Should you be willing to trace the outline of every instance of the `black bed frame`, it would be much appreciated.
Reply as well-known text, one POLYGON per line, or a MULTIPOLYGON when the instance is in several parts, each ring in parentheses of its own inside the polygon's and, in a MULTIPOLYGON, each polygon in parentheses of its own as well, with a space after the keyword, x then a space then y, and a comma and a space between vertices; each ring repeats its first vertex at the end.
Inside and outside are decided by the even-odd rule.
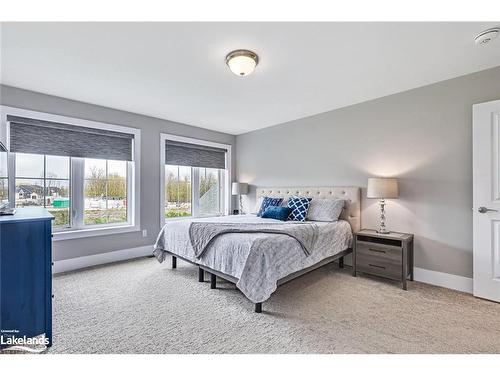
MULTIPOLYGON (((199 268, 198 279, 199 282, 204 282, 204 275, 205 271, 210 274, 210 289, 216 289, 216 278, 217 276, 232 283, 236 284, 238 280, 234 277, 212 269, 204 265, 201 265, 179 256, 168 251, 165 251, 172 256, 172 261, 171 265, 174 270, 177 266, 177 258, 194 265, 199 268)), ((344 256, 351 254, 353 249, 349 248, 325 259, 307 268, 298 271, 278 280, 277 285, 279 286, 306 274, 323 266, 337 260, 339 261, 339 268, 344 268, 344 256)), ((262 313, 262 302, 255 303, 255 313, 262 313)))

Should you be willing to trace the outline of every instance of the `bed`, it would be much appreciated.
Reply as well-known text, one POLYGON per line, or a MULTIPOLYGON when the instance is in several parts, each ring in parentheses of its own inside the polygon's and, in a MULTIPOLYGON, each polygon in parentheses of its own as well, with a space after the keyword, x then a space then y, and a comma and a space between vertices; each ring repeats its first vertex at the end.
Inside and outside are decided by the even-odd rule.
POLYGON ((343 199, 347 202, 338 221, 332 222, 319 222, 293 223, 270 219, 264 219, 252 214, 227 216, 215 218, 200 218, 169 221, 161 230, 154 248, 154 254, 161 263, 170 255, 174 269, 178 258, 184 260, 199 267, 199 281, 204 281, 204 273, 209 272, 211 280, 211 288, 216 288, 216 278, 219 277, 234 283, 247 298, 254 303, 256 312, 262 312, 262 303, 281 285, 322 266, 337 260, 342 268, 344 255, 351 253, 352 233, 360 229, 360 187, 309 187, 305 188, 285 187, 275 188, 257 187, 256 192, 256 199, 266 196, 288 199, 293 196, 304 196, 323 199, 343 199), (282 233, 265 233, 258 230, 246 232, 229 232, 214 236, 200 254, 192 240, 194 227, 261 228, 289 228, 293 231, 306 229, 315 239, 310 243, 315 245, 308 251, 299 237, 282 233))

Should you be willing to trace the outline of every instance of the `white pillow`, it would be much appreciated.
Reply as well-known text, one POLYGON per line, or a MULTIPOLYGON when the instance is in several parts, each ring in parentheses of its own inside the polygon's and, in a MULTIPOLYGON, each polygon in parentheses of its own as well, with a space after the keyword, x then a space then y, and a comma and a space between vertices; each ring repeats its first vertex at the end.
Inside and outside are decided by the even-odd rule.
POLYGON ((342 211, 345 206, 345 200, 341 199, 312 199, 307 213, 306 220, 328 222, 337 221, 342 212, 342 211))
POLYGON ((262 196, 258 198, 254 207, 253 210, 250 211, 251 214, 257 214, 259 211, 263 201, 264 197, 262 197, 262 196))

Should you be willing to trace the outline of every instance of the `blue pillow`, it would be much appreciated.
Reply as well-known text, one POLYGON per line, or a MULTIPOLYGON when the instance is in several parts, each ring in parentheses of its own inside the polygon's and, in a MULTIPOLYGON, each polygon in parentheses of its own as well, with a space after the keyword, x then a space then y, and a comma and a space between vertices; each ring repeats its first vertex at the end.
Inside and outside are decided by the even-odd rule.
POLYGON ((262 215, 262 218, 268 218, 280 220, 285 222, 292 211, 292 209, 288 207, 276 206, 271 206, 267 208, 266 209, 262 215))
POLYGON ((283 198, 278 198, 264 197, 259 211, 257 214, 257 216, 261 217, 262 215, 268 207, 273 206, 280 206, 283 200, 283 198))
POLYGON ((295 221, 305 221, 310 204, 312 198, 308 197, 298 197, 294 196, 289 199, 287 205, 292 211, 289 216, 288 220, 295 221))

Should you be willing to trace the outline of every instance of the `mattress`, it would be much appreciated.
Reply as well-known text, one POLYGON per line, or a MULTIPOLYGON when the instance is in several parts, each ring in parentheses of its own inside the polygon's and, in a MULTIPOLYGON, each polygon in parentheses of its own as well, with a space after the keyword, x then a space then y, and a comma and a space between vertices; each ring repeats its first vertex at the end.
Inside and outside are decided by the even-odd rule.
POLYGON ((341 220, 334 222, 314 222, 318 227, 319 232, 314 251, 307 257, 296 239, 279 234, 263 233, 229 233, 221 235, 214 239, 200 259, 196 258, 189 237, 189 229, 191 222, 195 221, 233 223, 284 223, 278 220, 261 218, 254 215, 233 215, 215 218, 203 218, 176 220, 170 221, 162 228, 155 245, 155 254, 161 262, 160 251, 165 250, 195 263, 203 265, 238 279, 236 286, 253 302, 264 302, 276 289, 278 280, 300 270, 309 267, 350 247, 352 240, 352 230, 350 225, 347 221, 341 220), (264 241, 272 241, 272 251, 261 251, 269 247, 258 246, 264 241))

